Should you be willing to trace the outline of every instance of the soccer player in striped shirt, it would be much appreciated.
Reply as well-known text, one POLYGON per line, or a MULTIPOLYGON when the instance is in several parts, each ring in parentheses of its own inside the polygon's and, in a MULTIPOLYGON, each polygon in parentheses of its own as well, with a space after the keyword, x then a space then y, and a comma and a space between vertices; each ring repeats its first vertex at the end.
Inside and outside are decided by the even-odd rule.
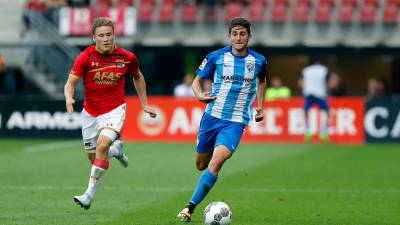
POLYGON ((118 46, 114 45, 114 24, 112 20, 104 17, 94 19, 93 28, 93 40, 96 44, 88 47, 79 55, 75 61, 64 89, 66 101, 66 108, 69 113, 73 113, 74 95, 75 87, 80 79, 83 78, 85 99, 82 114, 82 135, 86 152, 92 164, 88 187, 84 194, 73 198, 76 203, 85 209, 89 208, 99 185, 104 177, 109 165, 108 159, 112 157, 116 158, 126 167, 128 164, 128 159, 122 150, 122 144, 118 139, 125 119, 126 107, 124 96, 125 76, 132 75, 136 91, 141 102, 141 106, 145 112, 149 113, 151 117, 155 117, 156 113, 154 109, 147 104, 146 85, 144 77, 139 68, 139 63, 135 54, 124 49, 118 46))
POLYGON ((266 86, 266 61, 265 57, 248 48, 248 43, 251 38, 250 22, 242 18, 235 18, 230 22, 228 35, 232 44, 209 54, 208 54, 196 71, 197 75, 192 85, 193 90, 198 100, 207 104, 205 112, 201 120, 197 138, 196 157, 196 166, 198 170, 204 171, 200 177, 198 183, 188 204, 177 214, 181 221, 189 222, 192 214, 195 208, 205 197, 217 180, 220 171, 225 161, 230 158, 237 148, 239 144, 243 131, 252 119, 253 115, 253 103, 257 95, 258 103, 255 115, 256 122, 263 121, 263 105, 266 86), (211 93, 201 89, 201 85, 203 81, 209 79, 213 81, 211 93))

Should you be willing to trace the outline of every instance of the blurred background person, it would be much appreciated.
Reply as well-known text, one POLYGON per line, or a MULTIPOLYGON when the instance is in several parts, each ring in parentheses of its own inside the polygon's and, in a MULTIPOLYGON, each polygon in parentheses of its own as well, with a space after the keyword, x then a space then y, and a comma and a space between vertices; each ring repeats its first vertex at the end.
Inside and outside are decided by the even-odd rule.
POLYGON ((192 73, 186 73, 183 78, 183 82, 175 87, 174 90, 174 96, 177 97, 193 97, 195 96, 192 89, 193 75, 192 73))
POLYGON ((329 82, 328 87, 329 85, 329 94, 330 96, 339 97, 346 96, 347 92, 346 86, 345 86, 337 72, 332 72, 330 76, 329 82))
POLYGON ((275 76, 271 78, 271 86, 268 88, 267 88, 265 96, 266 100, 269 101, 279 99, 289 99, 291 96, 291 91, 287 86, 283 86, 282 81, 279 77, 275 76))
POLYGON ((313 105, 317 105, 321 112, 325 113, 324 119, 321 123, 319 131, 319 139, 325 142, 329 141, 328 130, 328 124, 329 108, 327 100, 328 90, 328 86, 330 74, 329 69, 323 64, 323 60, 320 55, 310 60, 311 64, 302 70, 301 77, 299 81, 299 85, 303 91, 304 102, 305 122, 305 127, 304 138, 306 141, 310 141, 312 137, 312 131, 310 130, 309 119, 309 111, 313 105))

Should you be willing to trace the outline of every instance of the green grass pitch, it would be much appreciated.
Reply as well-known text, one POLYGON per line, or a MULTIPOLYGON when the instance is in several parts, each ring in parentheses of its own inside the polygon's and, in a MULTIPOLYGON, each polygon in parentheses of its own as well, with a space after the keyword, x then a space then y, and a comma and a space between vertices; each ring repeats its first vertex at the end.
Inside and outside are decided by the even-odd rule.
MULTIPOLYGON (((372 145, 356 146, 334 145, 299 145, 241 144, 234 156, 225 164, 213 189, 197 209, 190 224, 197 225, 203 224, 202 218, 203 210, 208 203, 215 201, 225 201, 231 208, 234 215, 232 225, 387 225, 400 224, 400 145, 372 145)), ((200 172, 196 171, 194 163, 194 144, 138 143, 129 143, 124 146, 130 160, 129 168, 122 168, 114 158, 104 181, 100 187, 90 209, 86 211, 73 203, 72 196, 82 193, 86 188, 90 166, 79 140, 0 140, 0 224, 36 225, 77 225, 81 224, 112 225, 170 225, 183 224, 176 219, 177 214, 188 201, 197 182, 200 172)))

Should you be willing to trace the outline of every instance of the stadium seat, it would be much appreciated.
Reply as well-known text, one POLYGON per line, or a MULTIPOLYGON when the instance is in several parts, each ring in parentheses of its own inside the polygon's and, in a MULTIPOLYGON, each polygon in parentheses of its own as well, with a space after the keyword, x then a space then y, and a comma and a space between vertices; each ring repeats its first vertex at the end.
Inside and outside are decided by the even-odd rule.
POLYGON ((326 24, 330 23, 331 19, 331 16, 332 6, 328 4, 321 4, 321 3, 317 6, 315 14, 315 22, 321 24, 326 24))
POLYGON ((265 5, 260 3, 253 3, 249 6, 248 11, 248 17, 250 20, 251 21, 255 23, 259 23, 264 21, 264 17, 265 5))
POLYGON ((178 0, 162 0, 162 4, 169 4, 176 5, 177 1, 178 0))
POLYGON ((338 10, 338 21, 342 24, 349 24, 353 22, 354 6, 350 4, 343 4, 345 5, 341 5, 338 10))
POLYGON ((309 16, 309 6, 302 4, 297 4, 294 6, 293 13, 293 21, 297 23, 304 23, 308 22, 309 16))
POLYGON ((112 4, 112 0, 96 0, 96 5, 100 5, 111 6, 112 4))
POLYGON ((370 4, 376 6, 378 5, 379 1, 380 0, 364 0, 364 6, 366 4, 370 4))
POLYGON ((334 6, 336 2, 336 0, 319 0, 319 4, 322 5, 322 4, 332 6, 334 6))
POLYGON ((274 0, 274 5, 283 5, 288 6, 289 5, 289 1, 291 0, 274 0))
POLYGON ((157 21, 164 23, 171 23, 174 21, 175 13, 175 5, 171 3, 164 2, 160 5, 159 12, 159 20, 157 21))
POLYGON ((254 5, 254 4, 258 5, 262 4, 260 5, 267 6, 268 5, 268 1, 266 0, 252 0, 248 3, 250 3, 250 5, 254 5))
POLYGON ((242 10, 243 6, 241 3, 235 2, 227 2, 229 3, 225 4, 225 10, 224 19, 225 21, 229 21, 236 17, 238 17, 242 16, 242 10))
POLYGON ((118 0, 117 5, 120 6, 132 6, 133 4, 133 0, 118 0))
POLYGON ((286 22, 287 18, 287 5, 283 4, 275 4, 274 6, 273 4, 271 15, 271 21, 274 23, 282 23, 286 22))
POLYGON ((399 6, 400 4, 400 0, 387 0, 386 2, 387 6, 388 4, 393 5, 399 6))
POLYGON ((357 0, 342 0, 341 3, 343 5, 350 5, 354 6, 358 5, 359 1, 357 0))
POLYGON ((139 5, 138 10, 138 18, 139 22, 146 23, 150 23, 152 20, 153 8, 153 4, 149 2, 143 2, 139 5))
POLYGON ((298 4, 304 5, 311 6, 312 2, 312 0, 298 0, 297 4, 298 4))
POLYGON ((361 7, 360 12, 360 19, 361 23, 366 24, 372 24, 375 22, 376 16, 376 6, 375 6, 371 4, 365 4, 361 7))
POLYGON ((386 4, 383 10, 383 22, 386 24, 392 24, 392 25, 397 23, 398 21, 398 9, 397 5, 388 3, 390 4, 386 4))
POLYGON ((198 19, 198 6, 195 4, 183 4, 181 10, 181 21, 184 23, 196 23, 196 22, 198 19))
POLYGON ((156 0, 141 0, 140 3, 141 4, 147 4, 145 5, 150 4, 151 6, 155 6, 156 0))

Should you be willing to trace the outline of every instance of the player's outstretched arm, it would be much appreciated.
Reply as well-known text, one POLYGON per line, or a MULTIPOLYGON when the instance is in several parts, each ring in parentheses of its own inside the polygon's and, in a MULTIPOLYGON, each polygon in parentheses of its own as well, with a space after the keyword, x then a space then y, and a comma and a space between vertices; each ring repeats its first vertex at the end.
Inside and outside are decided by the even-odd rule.
POLYGON ((265 77, 262 79, 260 79, 257 85, 257 96, 258 106, 256 110, 255 121, 257 122, 261 122, 263 119, 263 109, 265 93, 267 85, 266 79, 265 77))
POLYGON ((143 109, 146 113, 150 113, 149 114, 152 118, 156 117, 157 113, 156 113, 155 109, 148 105, 146 91, 146 85, 144 77, 140 70, 139 69, 138 74, 137 74, 133 76, 134 85, 140 101, 143 109))
POLYGON ((66 108, 68 113, 72 113, 74 111, 73 104, 75 103, 74 96, 75 88, 80 78, 79 77, 72 74, 70 74, 68 79, 64 87, 64 92, 66 104, 66 108))
POLYGON ((201 82, 202 84, 202 79, 198 76, 197 75, 192 84, 192 88, 195 95, 200 102, 208 103, 213 101, 216 100, 217 97, 215 96, 210 96, 210 92, 208 91, 204 92, 202 91, 202 87, 201 82))

